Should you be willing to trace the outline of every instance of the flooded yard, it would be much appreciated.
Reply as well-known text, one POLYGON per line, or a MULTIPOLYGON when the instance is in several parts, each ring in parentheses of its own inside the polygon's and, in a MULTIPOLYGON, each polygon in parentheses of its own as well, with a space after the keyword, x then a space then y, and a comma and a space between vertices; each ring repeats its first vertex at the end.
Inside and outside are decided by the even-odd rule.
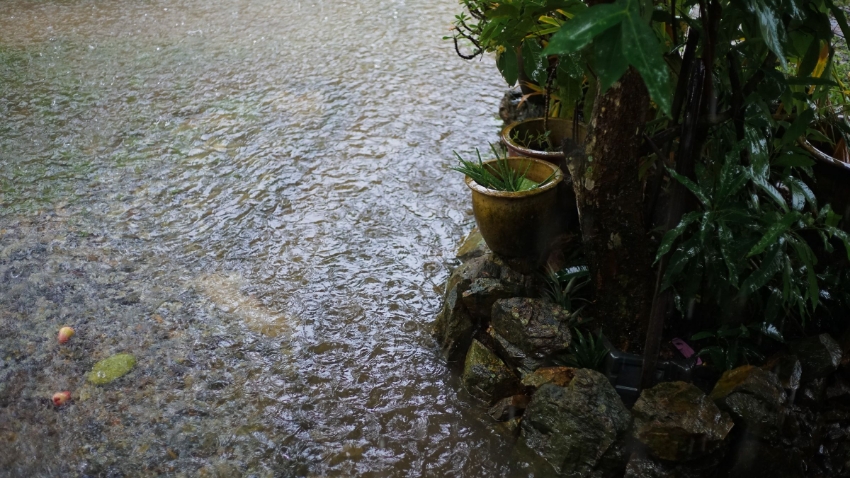
POLYGON ((429 332, 457 243, 473 222, 466 188, 452 166, 452 150, 467 152, 495 140, 499 122, 496 113, 504 86, 491 61, 462 62, 443 37, 459 7, 455 0, 240 1, 160 0, 103 2, 94 0, 0 1, 0 476, 114 476, 165 473, 181 476, 493 476, 507 473, 509 449, 482 409, 461 392, 429 332), (90 385, 84 378, 95 362, 117 353, 132 353, 138 362, 130 374, 105 386, 90 385), (55 409, 49 398, 60 389, 72 391, 71 404, 55 409), (66 324, 78 332, 66 345, 58 345, 55 333, 66 324))

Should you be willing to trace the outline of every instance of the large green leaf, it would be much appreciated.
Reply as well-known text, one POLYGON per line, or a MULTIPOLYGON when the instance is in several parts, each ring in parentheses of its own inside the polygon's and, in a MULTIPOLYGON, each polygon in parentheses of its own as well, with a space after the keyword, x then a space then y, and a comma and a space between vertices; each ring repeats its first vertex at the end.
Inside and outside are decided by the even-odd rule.
POLYGON ((778 243, 778 239, 786 232, 790 229, 791 225, 800 219, 801 215, 798 211, 790 211, 783 216, 781 220, 771 225, 763 236, 749 252, 746 257, 751 257, 763 252, 768 248, 778 243))
POLYGON ((761 263, 759 268, 751 273, 744 281, 741 287, 741 294, 748 295, 765 286, 781 269, 783 265, 783 253, 781 247, 774 247, 764 258, 761 263))
POLYGON ((779 144, 779 148, 795 142, 798 138, 804 134, 814 119, 815 111, 812 109, 807 109, 798 115, 796 119, 785 132, 779 144))
POLYGON ((559 31, 552 36, 548 45, 544 51, 544 55, 559 54, 569 54, 579 50, 589 44, 599 34, 621 22, 625 16, 626 10, 622 1, 612 4, 604 4, 596 5, 583 11, 564 24, 559 31))
POLYGON ((819 40, 808 35, 804 36, 809 42, 808 46, 805 53, 800 61, 798 68, 797 75, 801 77, 809 77, 818 62, 821 48, 821 44, 819 40))
POLYGON ((789 241, 797 254, 797 257, 802 261, 805 266, 807 275, 807 297, 811 304, 813 310, 818 306, 819 295, 820 291, 814 266, 816 265, 817 261, 814 253, 805 241, 792 238, 789 241))
POLYGON ((748 171, 753 182, 759 189, 768 195, 783 211, 787 212, 789 208, 784 198, 778 190, 763 176, 758 176, 752 172, 752 167, 748 171))
POLYGON ((616 25, 602 33, 594 40, 594 63, 595 69, 602 91, 606 91, 614 83, 621 78, 628 68, 629 62, 625 56, 622 41, 622 36, 621 25, 616 25))
POLYGON ((841 229, 835 227, 827 226, 827 232, 833 236, 838 237, 843 243, 847 252, 848 259, 850 259, 850 234, 841 229))
POLYGON ((498 69, 509 86, 513 86, 516 84, 518 76, 518 67, 517 56, 514 51, 506 50, 497 55, 496 61, 498 69))
POLYGON ((672 105, 672 90, 668 68, 664 60, 659 41, 653 31, 640 15, 637 1, 631 0, 627 16, 622 20, 622 38, 623 52, 630 62, 640 74, 652 99, 663 113, 669 116, 672 105))
POLYGON ((833 16, 838 24, 846 41, 850 36, 850 28, 847 21, 844 11, 833 3, 829 2, 828 4, 831 12, 833 13, 833 16))
POLYGON ((522 53, 523 67, 526 75, 538 85, 545 85, 548 79, 547 72, 548 61, 546 61, 546 57, 542 55, 542 48, 537 40, 533 38, 527 38, 522 44, 522 53))
POLYGON ((805 182, 796 177, 791 176, 786 179, 793 195, 800 195, 804 197, 807 202, 811 205, 815 211, 817 208, 817 201, 813 192, 805 182))
POLYGON ((711 208, 711 202, 709 198, 701 188, 688 177, 680 175, 675 171, 668 168, 668 172, 678 181, 694 194, 704 207, 711 208))
POLYGON ((701 213, 694 211, 696 212, 691 212, 683 216, 682 219, 678 225, 666 232, 659 247, 656 257, 656 261, 659 259, 670 250, 674 242, 686 229, 692 223, 701 216, 701 213))
POLYGON ((718 222, 718 237, 720 246, 721 254, 727 267, 729 275, 729 281, 733 287, 737 287, 741 271, 740 267, 745 265, 740 262, 740 258, 735 255, 733 246, 735 240, 731 231, 723 222, 718 222))
POLYGON ((786 65, 786 60, 781 44, 784 34, 783 24, 776 11, 765 3, 763 0, 747 0, 745 3, 748 11, 756 17, 762 38, 766 45, 776 56, 780 61, 784 68, 786 65))

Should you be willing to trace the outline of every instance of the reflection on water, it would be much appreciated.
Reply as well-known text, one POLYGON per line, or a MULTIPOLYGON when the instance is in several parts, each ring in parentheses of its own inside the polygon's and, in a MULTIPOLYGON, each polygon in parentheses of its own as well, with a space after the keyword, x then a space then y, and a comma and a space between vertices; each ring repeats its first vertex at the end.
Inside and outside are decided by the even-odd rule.
POLYGON ((449 167, 453 150, 468 151, 495 139, 497 103, 503 87, 490 61, 462 63, 442 37, 459 7, 454 0, 243 1, 6 1, 0 1, 0 308, 0 445, 9 449, 0 467, 15 474, 172 472, 218 474, 490 476, 504 472, 502 439, 457 391, 428 331, 439 304, 439 287, 453 261, 454 244, 470 226, 467 191, 449 167), (139 358, 136 374, 110 387, 93 388, 80 379, 93 361, 127 350, 139 358), (43 402, 58 386, 76 390, 72 406, 56 413, 43 402), (74 324, 79 331, 71 347, 58 350, 52 339, 59 325, 74 324))

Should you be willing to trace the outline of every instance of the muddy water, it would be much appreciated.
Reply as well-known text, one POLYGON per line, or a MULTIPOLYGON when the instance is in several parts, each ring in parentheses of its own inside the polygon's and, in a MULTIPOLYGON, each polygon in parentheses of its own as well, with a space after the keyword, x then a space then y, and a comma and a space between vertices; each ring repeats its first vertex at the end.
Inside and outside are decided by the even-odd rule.
POLYGON ((73 0, 42 1, 0 0, 0 476, 171 474, 221 476, 493 476, 507 473, 503 437, 459 390, 428 333, 456 243, 472 222, 462 180, 449 170, 453 150, 468 151, 495 139, 497 103, 503 87, 491 62, 462 62, 441 38, 459 7, 454 0, 244 1, 171 0, 121 1, 73 0), (85 375, 94 362, 118 352, 135 354, 138 366, 127 376, 102 388, 86 384, 85 375), (72 404, 56 411, 48 400, 54 391, 72 390, 72 404), (61 348, 54 337, 61 325, 74 325, 78 334, 61 348))

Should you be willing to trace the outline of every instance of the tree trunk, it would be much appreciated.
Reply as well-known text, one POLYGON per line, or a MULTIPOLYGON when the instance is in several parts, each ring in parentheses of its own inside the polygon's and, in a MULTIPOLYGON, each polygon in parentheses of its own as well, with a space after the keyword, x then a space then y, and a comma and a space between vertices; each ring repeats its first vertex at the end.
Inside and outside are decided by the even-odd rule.
POLYGON ((639 74, 631 67, 626 74, 605 93, 598 91, 589 127, 588 141, 583 148, 570 152, 568 164, 576 196, 585 251, 596 292, 592 315, 598 318, 606 335, 617 346, 624 350, 637 351, 641 346, 651 303, 653 280, 651 265, 651 251, 643 220, 643 193, 639 175, 641 135, 649 105, 648 93, 639 74))

